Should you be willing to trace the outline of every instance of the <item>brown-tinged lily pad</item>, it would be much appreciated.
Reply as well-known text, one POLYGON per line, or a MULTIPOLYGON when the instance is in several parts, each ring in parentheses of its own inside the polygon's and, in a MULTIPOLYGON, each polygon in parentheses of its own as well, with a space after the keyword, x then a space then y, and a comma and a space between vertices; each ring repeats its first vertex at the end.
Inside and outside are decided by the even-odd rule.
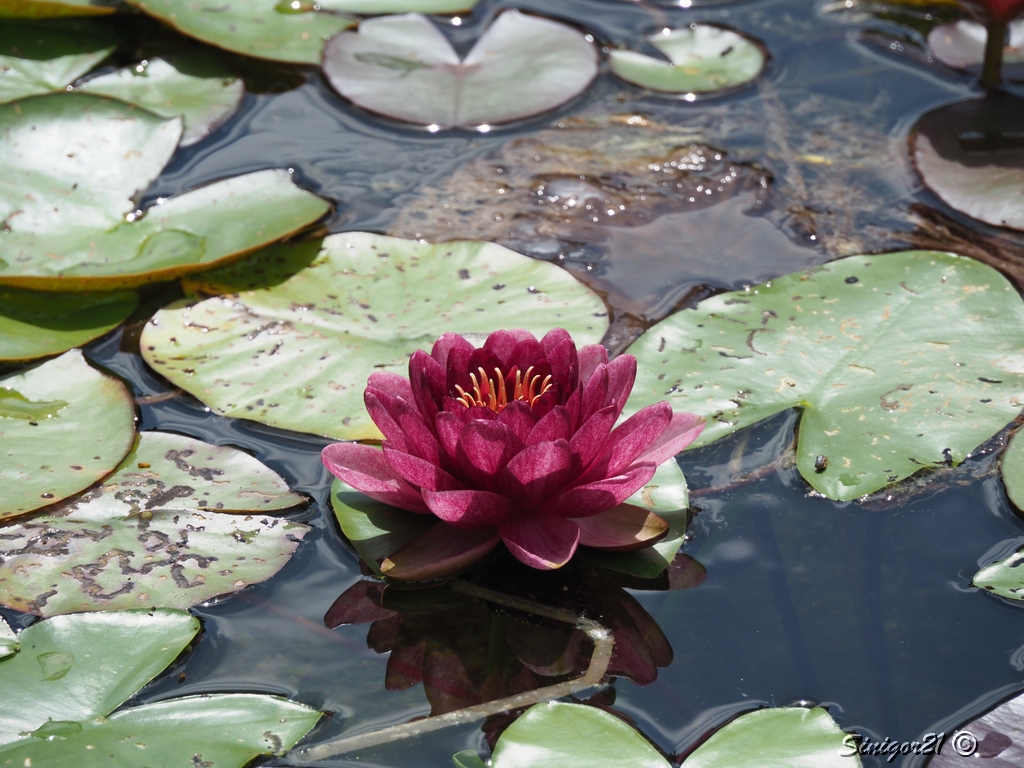
POLYGON ((134 438, 134 410, 129 393, 120 382, 93 369, 76 349, 33 369, 0 379, 0 506, 0 519, 17 515, 57 502, 88 487, 114 469, 130 449, 134 438))
POLYGON ((1014 768, 1024 763, 1024 734, 1020 725, 1024 720, 1024 694, 1018 694, 982 715, 962 725, 953 733, 947 737, 944 747, 928 764, 930 768, 973 768, 980 763, 987 768, 1014 768))
POLYGON ((47 514, 0 530, 0 604, 46 616, 79 611, 112 610, 148 606, 185 608, 271 577, 286 563, 309 528, 301 524, 278 519, 268 514, 303 503, 303 497, 290 492, 282 479, 251 456, 233 448, 214 446, 175 434, 146 431, 118 469, 100 485, 49 510, 47 514))
MULTIPOLYGON (((194 303, 182 302, 159 311, 142 332, 141 351, 149 366, 223 415, 255 420, 282 428, 346 439, 378 438, 380 434, 366 413, 362 396, 370 372, 388 369, 406 376, 409 354, 418 349, 427 349, 446 331, 483 336, 501 328, 524 328, 539 337, 555 326, 568 329, 579 346, 597 342, 608 325, 605 307, 600 298, 558 267, 528 258, 491 243, 464 242, 439 245, 355 232, 326 237, 318 258, 292 278, 268 288, 247 290, 194 303)), ((225 288, 223 272, 211 278, 214 288, 225 288)), ((189 284, 201 294, 208 294, 199 278, 189 284)))
POLYGON ((250 251, 292 233, 320 217, 329 207, 325 201, 295 186, 286 170, 266 170, 228 179, 161 200, 146 211, 137 211, 133 198, 155 178, 175 150, 182 130, 180 117, 167 120, 123 102, 86 94, 64 93, 30 98, 0 106, 0 163, 5 169, 4 185, 0 186, 0 283, 37 290, 97 290, 136 285, 200 270, 250 251))
POLYGON ((0 0, 0 18, 46 19, 60 17, 107 15, 115 12, 119 4, 118 0, 0 0))
POLYGON ((927 186, 951 207, 989 224, 1024 230, 1024 132, 1024 98, 1004 92, 995 92, 982 98, 957 102, 928 112, 918 122, 911 140, 913 158, 918 171, 927 186))
MULTIPOLYGON (((929 50, 934 58, 950 67, 980 73, 988 33, 984 25, 975 21, 966 19, 935 26, 928 34, 927 40, 929 50)), ((1003 77, 1018 81, 1024 73, 1024 21, 1016 21, 1008 24, 1009 40, 1003 51, 1003 77)))
POLYGON ((597 51, 584 34, 561 23, 508 10, 499 16, 462 60, 444 35, 424 16, 413 13, 361 21, 358 32, 345 32, 334 37, 324 49, 323 71, 331 85, 341 94, 365 109, 408 122, 442 128, 501 124, 539 114, 563 104, 580 94, 598 73, 597 51))

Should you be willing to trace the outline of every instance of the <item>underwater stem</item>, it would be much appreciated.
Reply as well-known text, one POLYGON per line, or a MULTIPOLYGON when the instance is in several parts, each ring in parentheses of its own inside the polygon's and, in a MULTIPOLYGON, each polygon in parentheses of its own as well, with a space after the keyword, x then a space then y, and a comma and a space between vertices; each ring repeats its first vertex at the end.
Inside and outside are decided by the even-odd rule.
POLYGON ((995 90, 999 87, 1001 80, 1001 70, 1007 30, 1007 24, 1003 22, 990 22, 986 25, 987 36, 981 82, 982 86, 989 91, 995 90))

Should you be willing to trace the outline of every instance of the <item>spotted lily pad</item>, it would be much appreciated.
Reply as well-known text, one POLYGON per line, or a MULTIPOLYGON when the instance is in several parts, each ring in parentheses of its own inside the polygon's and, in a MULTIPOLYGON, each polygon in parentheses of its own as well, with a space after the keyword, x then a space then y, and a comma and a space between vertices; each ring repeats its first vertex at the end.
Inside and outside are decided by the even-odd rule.
POLYGON ((118 0, 0 0, 0 18, 20 18, 37 19, 62 17, 104 15, 115 13, 118 0))
POLYGON ((509 10, 501 14, 462 61, 443 34, 426 18, 416 13, 361 21, 358 32, 345 32, 333 38, 325 48, 323 70, 329 82, 339 93, 365 109, 408 122, 439 127, 493 125, 529 117, 554 108, 579 95, 598 73, 597 54, 591 42, 579 31, 559 23, 509 10))
POLYGON ((572 703, 551 702, 535 705, 505 730, 495 746, 490 764, 494 768, 577 768, 584 765, 590 768, 618 768, 625 765, 638 768, 669 768, 670 764, 646 739, 620 719, 598 708, 572 703))
POLYGON ((167 120, 119 101, 75 93, 34 97, 0 107, 0 163, 5 169, 4 185, 0 186, 0 283, 38 290, 83 290, 129 286, 199 270, 257 248, 293 232, 321 216, 330 207, 323 200, 294 186, 286 170, 265 170, 221 181, 175 196, 140 214, 131 198, 149 185, 170 158, 181 134, 181 118, 167 120))
POLYGON ((184 128, 180 143, 183 147, 199 141, 224 122, 238 109, 244 92, 244 85, 212 56, 194 56, 166 60, 158 58, 147 60, 86 81, 77 90, 98 95, 109 96, 143 107, 160 116, 170 118, 181 114, 184 128))
POLYGON ((271 577, 286 563, 309 527, 265 514, 302 503, 303 497, 289 492, 283 480, 252 457, 234 448, 212 446, 184 436, 149 431, 140 435, 138 444, 112 476, 86 493, 55 507, 49 514, 0 530, 0 603, 15 609, 47 616, 76 611, 114 610, 152 605, 185 608, 271 577))
POLYGON ((138 765, 143 755, 156 755, 160 765, 198 765, 239 768, 260 754, 282 754, 311 729, 321 713, 278 697, 248 694, 206 695, 173 699, 110 713, 171 662, 199 631, 198 621, 180 610, 154 610, 64 616, 37 623, 19 634, 23 652, 0 662, 0 685, 5 693, 0 709, 0 763, 9 766, 77 765, 86 768, 111 765, 138 765))
POLYGON ((971 99, 944 106, 926 113, 917 124, 911 142, 914 163, 925 184, 950 206, 986 223, 1024 230, 1024 147, 1021 143, 1021 127, 1024 123, 1024 99, 1005 92, 997 92, 978 99, 971 99))
POLYGON ((4 619, 0 616, 0 660, 12 655, 20 650, 20 643, 16 636, 4 619))
POLYGON ((1002 476, 1007 493, 1011 501, 1020 509, 1024 509, 1024 439, 1019 432, 1012 437, 1003 453, 1001 460, 1002 476))
POLYGON ((20 98, 63 89, 93 68, 116 48, 118 38, 111 26, 87 20, 54 20, 42 22, 5 20, 0 27, 0 104, 20 98))
POLYGON ((134 409, 128 392, 120 382, 91 368, 77 348, 36 368, 0 379, 0 512, 0 519, 24 513, 59 501, 88 487, 114 469, 130 449, 134 438, 134 409))
MULTIPOLYGON (((598 342, 607 326, 606 308, 598 297, 557 266, 530 259, 491 243, 463 242, 435 245, 362 233, 342 233, 325 238, 320 256, 297 275, 275 286, 212 298, 192 305, 183 302, 158 312, 144 330, 141 342, 143 358, 158 372, 208 405, 218 414, 260 421, 278 427, 344 439, 380 438, 380 434, 365 412, 362 395, 370 372, 388 369, 407 376, 408 356, 418 349, 427 349, 446 331, 482 336, 499 328, 525 328, 539 337, 552 327, 566 327, 579 346, 598 342)), ((211 277, 217 289, 225 288, 223 277, 211 277)), ((191 284, 203 293, 201 281, 191 284)))
POLYGON ((134 292, 126 291, 99 293, 59 293, 28 291, 0 285, 0 361, 26 360, 60 353, 84 344, 116 327, 132 313, 138 304, 138 297, 134 292))
MULTIPOLYGON (((980 69, 984 58, 984 51, 988 33, 984 25, 973 20, 960 20, 955 22, 937 25, 929 33, 927 39, 929 49, 934 58, 950 67, 958 69, 980 69)), ((1008 24, 1009 40, 1003 51, 1003 65, 1005 69, 1019 69, 1019 65, 1024 64, 1024 20, 1019 20, 1008 24)))
POLYGON ((813 766, 817 768, 855 768, 861 765, 860 758, 850 744, 849 736, 839 728, 824 708, 794 708, 766 708, 743 714, 717 731, 682 762, 683 768, 793 768, 797 766, 813 766))
POLYGON ((648 41, 670 60, 665 61, 633 51, 615 50, 609 54, 609 64, 614 74, 627 81, 653 90, 674 93, 705 93, 736 87, 751 81, 760 75, 766 63, 766 56, 763 47, 746 36, 728 29, 708 24, 692 24, 687 27, 673 30, 667 29, 649 37, 648 41))
POLYGON ((132 5, 170 25, 184 34, 226 50, 259 58, 298 64, 319 64, 325 40, 354 24, 354 20, 346 16, 320 11, 320 5, 304 0, 227 0, 219 5, 212 2, 204 6, 184 0, 128 0, 132 5))
POLYGON ((627 411, 667 398, 675 410, 704 414, 709 423, 695 444, 704 444, 791 407, 802 408, 797 463, 804 478, 819 492, 833 499, 855 499, 927 467, 954 464, 1020 413, 1024 368, 1019 342, 1024 330, 1024 306, 1017 291, 994 269, 967 258, 931 251, 911 251, 884 255, 848 257, 805 272, 788 275, 748 289, 714 296, 655 325, 629 349, 639 360, 639 372, 627 411))

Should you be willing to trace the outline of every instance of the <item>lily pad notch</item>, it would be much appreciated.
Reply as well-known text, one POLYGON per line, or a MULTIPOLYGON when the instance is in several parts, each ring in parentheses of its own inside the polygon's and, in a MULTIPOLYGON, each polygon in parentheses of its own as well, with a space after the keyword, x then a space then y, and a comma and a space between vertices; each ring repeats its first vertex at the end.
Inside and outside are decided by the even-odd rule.
POLYGON ((360 107, 388 117, 428 127, 430 131, 459 127, 488 131, 491 126, 524 119, 561 106, 583 92, 598 73, 598 55, 591 37, 573 28, 554 21, 509 10, 502 13, 483 34, 463 61, 446 38, 426 17, 416 13, 363 20, 357 32, 344 32, 331 39, 324 50, 323 71, 333 89, 360 107))

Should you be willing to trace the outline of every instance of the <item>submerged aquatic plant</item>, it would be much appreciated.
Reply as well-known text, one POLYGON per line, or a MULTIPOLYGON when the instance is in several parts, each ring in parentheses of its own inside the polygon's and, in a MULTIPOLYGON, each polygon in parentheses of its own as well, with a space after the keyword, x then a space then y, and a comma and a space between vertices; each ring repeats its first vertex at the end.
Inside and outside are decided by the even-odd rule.
POLYGON ((982 86, 988 90, 996 90, 1001 80, 1001 70, 1008 23, 1024 13, 1024 0, 957 0, 986 27, 987 35, 981 82, 982 86))
POLYGON ((654 543, 666 533, 668 524, 650 511, 622 503, 650 480, 658 466, 696 439, 705 422, 701 416, 674 412, 666 401, 647 406, 616 427, 636 376, 636 359, 625 354, 610 362, 604 347, 596 344, 577 350, 567 331, 555 328, 539 341, 527 331, 498 331, 489 335, 479 350, 458 334, 444 334, 428 354, 419 350, 410 357, 409 378, 381 371, 370 375, 364 398, 369 415, 385 437, 383 448, 342 442, 325 447, 322 461, 335 476, 374 499, 408 511, 435 515, 440 521, 420 538, 384 560, 381 572, 397 579, 425 579, 449 574, 483 557, 501 541, 519 561, 539 569, 555 569, 567 563, 580 544, 610 550, 632 550, 654 543))

